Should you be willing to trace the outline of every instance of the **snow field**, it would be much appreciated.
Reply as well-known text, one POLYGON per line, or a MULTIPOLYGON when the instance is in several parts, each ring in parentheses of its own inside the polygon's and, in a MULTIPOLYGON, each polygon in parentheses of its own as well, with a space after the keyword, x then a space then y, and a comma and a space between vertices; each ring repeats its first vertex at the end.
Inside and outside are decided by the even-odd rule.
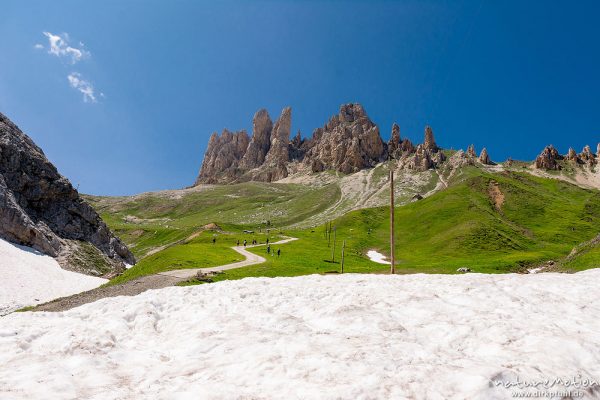
MULTIPOLYGON (((0 320, 0 398, 23 399, 274 399, 510 399, 514 390, 494 386, 493 380, 507 381, 579 376, 600 380, 600 269, 575 274, 495 275, 371 275, 309 276, 293 278, 252 278, 191 287, 176 287, 150 291, 134 297, 109 298, 62 313, 14 313, 0 320)), ((600 398, 600 390, 587 392, 587 398, 600 398)))

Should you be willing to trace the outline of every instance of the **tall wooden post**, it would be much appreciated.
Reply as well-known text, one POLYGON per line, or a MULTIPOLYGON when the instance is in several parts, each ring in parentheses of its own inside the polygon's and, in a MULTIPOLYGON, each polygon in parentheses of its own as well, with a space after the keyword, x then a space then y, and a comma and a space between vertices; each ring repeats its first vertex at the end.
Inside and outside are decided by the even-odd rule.
POLYGON ((336 236, 336 229, 338 228, 334 228, 333 230, 334 234, 333 244, 332 251, 332 263, 336 262, 335 261, 335 254, 336 236))
POLYGON ((329 222, 328 225, 327 235, 328 243, 328 247, 330 247, 331 237, 331 222, 329 222))
POLYGON ((343 275, 344 271, 344 262, 345 244, 346 240, 344 240, 343 243, 342 247, 341 260, 341 272, 343 275))
POLYGON ((394 181, 393 174, 394 174, 392 165, 390 163, 390 172, 389 176, 390 184, 390 254, 391 268, 390 270, 391 274, 395 274, 395 248, 394 225, 394 181))

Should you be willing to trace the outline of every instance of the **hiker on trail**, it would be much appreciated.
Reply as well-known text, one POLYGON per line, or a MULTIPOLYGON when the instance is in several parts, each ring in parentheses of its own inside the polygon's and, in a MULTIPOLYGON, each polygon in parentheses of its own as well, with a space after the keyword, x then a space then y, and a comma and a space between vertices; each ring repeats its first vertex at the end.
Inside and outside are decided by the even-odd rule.
POLYGON ((247 240, 244 240, 243 244, 244 246, 245 248, 247 244, 247 240))
POLYGON ((268 246, 269 242, 269 238, 266 239, 266 243, 268 246))
POLYGON ((216 243, 216 237, 213 237, 212 241, 213 245, 216 243))
POLYGON ((281 251, 279 248, 277 251, 277 257, 279 257, 281 253, 281 251))
POLYGON ((267 248, 267 253, 270 253, 270 245, 268 245, 267 248))
POLYGON ((237 245, 239 248, 240 243, 239 238, 237 241, 237 245))

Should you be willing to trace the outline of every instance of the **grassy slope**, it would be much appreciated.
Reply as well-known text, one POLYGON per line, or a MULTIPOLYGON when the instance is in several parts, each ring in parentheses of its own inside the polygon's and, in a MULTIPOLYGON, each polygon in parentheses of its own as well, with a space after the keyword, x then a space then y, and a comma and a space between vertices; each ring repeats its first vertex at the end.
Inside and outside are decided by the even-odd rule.
MULTIPOLYGON (((525 173, 490 174, 476 168, 465 168, 448 189, 421 200, 396 209, 396 219, 398 272, 454 273, 458 267, 467 266, 477 272, 503 272, 516 271, 533 264, 566 256, 574 246, 595 236, 600 216, 600 192, 583 189, 557 180, 538 178, 525 173), (504 203, 500 209, 496 208, 489 193, 491 185, 497 185, 504 196, 504 203)), ((192 193, 175 200, 157 196, 117 202, 97 197, 94 202, 111 227, 121 235, 138 256, 151 247, 167 244, 185 238, 209 222, 216 222, 227 232, 214 247, 210 241, 212 233, 207 232, 189 243, 181 242, 142 260, 117 281, 166 269, 193 267, 206 267, 236 261, 239 256, 229 248, 239 238, 243 240, 242 229, 256 229, 261 221, 268 219, 279 225, 285 225, 315 214, 340 197, 336 187, 328 186, 315 189, 294 185, 248 183, 240 185, 218 187, 207 191, 192 193), (124 220, 127 215, 139 217, 135 224, 124 220)), ((372 262, 365 257, 366 250, 375 249, 387 254, 389 209, 382 207, 351 212, 333 222, 337 229, 336 263, 331 262, 331 249, 325 239, 323 226, 312 229, 282 232, 301 239, 278 247, 282 250, 282 257, 267 257, 267 263, 228 271, 216 279, 232 279, 250 276, 289 276, 338 270, 342 240, 346 240, 345 267, 346 272, 375 272, 387 270, 386 266, 372 262)), ((589 259, 582 258, 573 270, 584 268, 589 259)), ((250 240, 253 235, 264 241, 264 233, 245 236, 250 240)), ((262 255, 266 253, 264 247, 251 250, 262 255)))
POLYGON ((339 188, 335 185, 328 185, 317 188, 293 184, 272 184, 250 182, 235 185, 210 187, 199 191, 189 191, 182 195, 174 197, 161 193, 118 198, 87 196, 86 198, 98 211, 106 222, 130 248, 136 257, 142 258, 152 249, 182 240, 199 231, 208 223, 217 222, 224 230, 236 232, 249 227, 255 231, 267 221, 276 226, 286 226, 302 220, 323 210, 332 202, 338 201, 340 195, 339 188))
MULTIPOLYGON (((396 208, 396 220, 398 272, 454 273, 458 267, 469 266, 473 271, 490 273, 518 271, 537 262, 568 254, 573 246, 595 235, 598 231, 597 225, 600 220, 600 194, 558 181, 538 178, 525 174, 484 174, 474 169, 468 172, 465 179, 446 190, 423 200, 396 208), (488 192, 494 181, 505 195, 505 202, 500 211, 496 209, 488 192)), ((349 272, 381 271, 388 268, 369 261, 363 256, 368 249, 377 249, 387 254, 388 229, 388 208, 375 208, 352 212, 334 221, 337 231, 338 261, 341 240, 346 240, 346 255, 345 270, 349 272)), ((271 258, 262 265, 228 271, 217 279, 233 279, 248 276, 282 276, 324 272, 339 269, 339 265, 326 262, 331 256, 321 228, 311 231, 291 232, 303 240, 282 246, 283 256, 280 260, 271 258)))

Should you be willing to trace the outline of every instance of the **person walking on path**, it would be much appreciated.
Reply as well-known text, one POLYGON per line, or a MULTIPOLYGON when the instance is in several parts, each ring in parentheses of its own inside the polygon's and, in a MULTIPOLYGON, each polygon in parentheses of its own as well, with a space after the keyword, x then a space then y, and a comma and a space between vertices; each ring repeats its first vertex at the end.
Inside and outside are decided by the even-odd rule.
POLYGON ((281 253, 281 251, 279 248, 277 251, 277 257, 279 257, 281 253))
POLYGON ((269 242, 269 238, 266 239, 266 243, 268 246, 269 242))
POLYGON ((247 240, 244 240, 243 244, 244 246, 245 248, 247 244, 247 240))
POLYGON ((270 245, 267 245, 267 253, 270 253, 270 245))
POLYGON ((216 237, 213 237, 212 240, 213 245, 215 245, 216 241, 216 237))
POLYGON ((239 248, 240 243, 239 238, 237 241, 237 245, 239 248))

